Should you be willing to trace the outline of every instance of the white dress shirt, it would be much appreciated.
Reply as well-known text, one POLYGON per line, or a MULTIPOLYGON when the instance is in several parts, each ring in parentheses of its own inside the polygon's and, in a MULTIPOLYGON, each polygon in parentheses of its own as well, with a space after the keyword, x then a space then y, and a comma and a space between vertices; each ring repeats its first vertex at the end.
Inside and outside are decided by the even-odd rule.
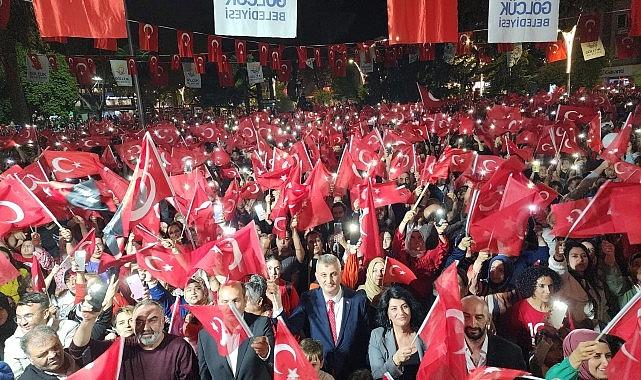
MULTIPOLYGON (((333 299, 334 303, 334 310, 336 326, 336 336, 337 342, 340 334, 342 323, 343 309, 344 303, 343 292, 342 287, 339 287, 338 293, 333 297, 329 299, 325 298, 326 311, 329 313, 329 306, 328 301, 333 299)), ((323 292, 324 298, 326 296, 323 292)))
POLYGON ((485 334, 483 343, 480 350, 479 359, 478 363, 475 365, 472 359, 472 353, 466 340, 465 352, 466 364, 468 373, 475 369, 479 367, 485 366, 487 357, 488 345, 488 338, 487 334, 485 334))

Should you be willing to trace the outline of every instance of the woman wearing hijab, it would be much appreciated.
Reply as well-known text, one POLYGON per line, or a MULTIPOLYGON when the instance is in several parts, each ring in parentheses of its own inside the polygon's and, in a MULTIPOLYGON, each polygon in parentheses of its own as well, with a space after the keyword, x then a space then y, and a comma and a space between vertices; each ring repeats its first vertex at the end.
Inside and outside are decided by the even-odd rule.
POLYGON ((590 261, 588 249, 580 243, 573 241, 569 241, 565 243, 557 245, 555 254, 549 258, 549 268, 558 273, 562 280, 562 286, 558 296, 567 302, 569 307, 568 311, 571 318, 570 324, 578 328, 582 327, 592 329, 597 326, 603 327, 610 321, 604 283, 594 274, 594 267, 597 263, 590 261))
MULTIPOLYGON (((381 294, 384 290, 383 284, 383 275, 385 268, 385 259, 377 257, 370 261, 367 270, 365 283, 357 288, 357 291, 364 292, 368 300, 368 314, 370 323, 374 322, 374 318, 376 314, 376 310, 381 294)), ((369 325, 373 327, 373 324, 369 325)))
POLYGON ((511 306, 518 298, 514 285, 512 283, 512 278, 514 271, 514 265, 511 259, 507 256, 500 254, 495 256, 490 259, 491 255, 486 251, 480 251, 474 263, 470 268, 468 272, 470 294, 471 293, 484 298, 487 303, 495 325, 511 306), (483 264, 489 259, 487 266, 483 264))
POLYGON ((578 329, 570 332, 563 341, 563 352, 565 359, 548 370, 546 374, 546 379, 572 380, 578 379, 581 380, 596 380, 607 379, 606 369, 613 355, 611 351, 610 344, 604 340, 595 341, 599 334, 594 331, 585 329, 578 329))
POLYGON ((407 265, 418 278, 410 284, 412 289, 420 300, 429 300, 432 296, 432 290, 431 285, 435 279, 439 270, 442 265, 449 250, 449 241, 445 234, 448 223, 444 220, 439 223, 429 224, 425 224, 418 228, 406 230, 408 223, 415 219, 417 212, 414 210, 409 210, 404 217, 395 234, 393 241, 392 250, 395 258, 407 265), (427 243, 431 228, 435 231, 437 236, 437 241, 435 246, 428 246, 427 243))

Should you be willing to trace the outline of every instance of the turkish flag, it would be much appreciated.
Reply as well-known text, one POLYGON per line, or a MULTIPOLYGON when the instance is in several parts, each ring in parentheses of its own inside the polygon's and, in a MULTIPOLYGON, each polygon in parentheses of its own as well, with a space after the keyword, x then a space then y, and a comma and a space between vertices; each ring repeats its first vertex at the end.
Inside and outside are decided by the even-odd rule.
POLYGON ((177 38, 178 50, 180 57, 184 57, 191 58, 193 57, 193 34, 194 33, 180 30, 177 30, 177 38))
MULTIPOLYGON (((16 174, 21 181, 28 187, 30 191, 34 192, 39 189, 38 182, 43 182, 45 183, 49 181, 47 175, 39 161, 35 161, 23 169, 16 165, 19 170, 16 174)), ((10 174, 11 168, 1 174, 7 178, 11 175, 10 174)), ((39 196, 45 194, 35 194, 39 196)))
POLYGON ((628 240, 630 244, 641 244, 641 229, 638 228, 641 223, 641 215, 633 210, 638 210, 641 205, 641 185, 637 184, 626 184, 632 186, 629 188, 622 188, 614 189, 610 201, 610 208, 606 211, 611 214, 613 226, 616 232, 627 234, 628 240))
POLYGON ((0 29, 5 30, 6 30, 10 17, 10 5, 11 1, 6 0, 8 1, 0 1, 0 29))
POLYGON ((203 74, 205 73, 206 65, 206 55, 198 55, 194 58, 195 64, 195 69, 198 74, 203 74))
POLYGON ((159 59, 157 55, 150 55, 149 58, 148 65, 149 71, 152 76, 152 78, 158 74, 159 60, 159 59))
MULTIPOLYGON (((399 186, 393 181, 389 182, 381 183, 373 183, 372 188, 375 207, 378 208, 392 204, 396 204, 399 203, 404 204, 408 203, 412 195, 411 191, 404 186, 399 186)), ((353 186, 350 190, 350 195, 352 200, 359 199, 359 203, 366 204, 366 197, 367 193, 365 184, 358 186, 353 186)))
POLYGON ((628 163, 624 161, 621 161, 614 163, 613 168, 615 171, 617 177, 621 182, 626 183, 641 183, 641 167, 628 163))
POLYGON ((244 40, 235 39, 234 44, 235 48, 236 60, 238 64, 242 64, 246 63, 247 53, 246 41, 244 40))
POLYGON ((306 46, 297 46, 296 49, 298 61, 298 69, 302 69, 306 68, 307 64, 307 50, 306 46))
POLYGON ((337 175, 335 181, 335 188, 334 192, 336 195, 340 195, 344 194, 346 190, 352 187, 354 183, 358 183, 362 182, 362 178, 358 171, 350 153, 349 153, 348 149, 344 149, 342 157, 337 171, 337 175))
MULTIPOLYGON (((171 147, 176 144, 180 141, 180 134, 175 126, 171 123, 161 123, 148 127, 148 131, 156 144, 162 145, 167 148, 171 147)), ((163 161, 169 161, 168 159, 163 161)))
POLYGON ((117 44, 117 40, 116 39, 108 38, 97 38, 99 39, 94 39, 94 48, 102 50, 113 51, 117 51, 118 49, 117 44))
POLYGON ((89 59, 85 58, 77 57, 67 57, 70 71, 75 75, 77 82, 81 85, 87 86, 92 84, 92 78, 95 73, 95 67, 90 63, 89 59))
POLYGON ((421 85, 417 82, 417 85, 423 106, 430 110, 436 109, 442 107, 445 102, 440 99, 435 98, 428 89, 427 86, 421 85))
POLYGON ((110 169, 105 166, 104 165, 101 169, 100 175, 102 179, 98 184, 100 188, 102 182, 106 187, 105 192, 109 192, 111 193, 120 200, 124 198, 129 184, 125 179, 121 177, 110 169))
POLYGON ((466 345, 464 335, 464 319, 460 297, 456 264, 452 264, 444 270, 435 283, 438 296, 422 325, 417 333, 424 342, 429 342, 427 349, 418 369, 417 379, 421 380, 434 379, 464 379, 467 375, 465 352, 466 345))
POLYGON ((472 42, 472 32, 463 32, 458 34, 458 41, 457 45, 456 54, 458 56, 470 55, 473 43, 472 42))
POLYGON ((228 187, 222 199, 224 214, 225 221, 230 221, 234 215, 236 210, 236 206, 240 199, 240 189, 237 181, 233 180, 228 187))
POLYGON ((458 38, 458 2, 454 0, 416 0, 409 3, 405 0, 388 0, 387 6, 388 14, 388 27, 389 35, 388 39, 390 44, 438 43, 449 42, 456 42, 458 38))
POLYGON ((290 61, 280 61, 280 67, 277 72, 278 81, 286 83, 290 81, 292 72, 292 68, 291 63, 290 61))
POLYGON ((9 231, 42 225, 52 222, 52 216, 48 213, 24 184, 14 177, 10 177, 0 182, 0 236, 4 236, 9 231))
POLYGON ((641 323, 637 322, 636 329, 631 337, 619 350, 609 363, 606 370, 608 378, 632 379, 638 377, 639 373, 641 373, 641 323))
POLYGON ((295 338, 289 330, 281 317, 278 317, 277 325, 275 330, 274 361, 274 380, 307 379, 314 380, 318 380, 318 373, 309 361, 295 338))
POLYGON ((599 39, 601 26, 600 19, 600 15, 597 13, 582 13, 579 19, 577 27, 577 33, 576 40, 581 43, 597 41, 599 39))
POLYGON ((557 112, 557 120, 566 121, 570 121, 576 123, 587 124, 597 115, 597 111, 591 107, 580 107, 568 105, 559 105, 557 112))
POLYGON ((627 118, 622 129, 618 133, 616 137, 612 140, 608 146, 604 146, 604 149, 601 154, 602 157, 612 162, 616 162, 620 160, 624 156, 627 151, 628 146, 630 141, 630 137, 632 129, 632 125, 630 121, 632 113, 630 113, 627 118))
POLYGON ((488 367, 482 366, 475 369, 468 374, 467 380, 511 380, 524 375, 529 375, 529 372, 521 370, 514 369, 510 369, 494 367, 488 367))
POLYGON ((515 155, 521 158, 525 162, 533 160, 533 149, 528 147, 520 148, 506 136, 505 136, 507 152, 511 155, 515 155))
POLYGON ((54 54, 49 54, 51 55, 47 55, 47 59, 48 59, 51 70, 55 71, 56 69, 57 71, 58 67, 57 56, 54 54))
POLYGON ((376 207, 374 203, 374 194, 370 180, 368 183, 367 188, 366 202, 358 207, 360 207, 361 211, 359 218, 361 239, 361 246, 365 248, 363 253, 365 265, 374 258, 379 257, 384 257, 380 236, 376 212, 376 207))
POLYGON ((241 188, 241 199, 246 199, 244 200, 253 199, 257 199, 263 194, 260 190, 260 188, 256 182, 252 181, 247 181, 241 188))
MULTIPOLYGON (((12 265, 8 258, 4 254, 0 254, 0 285, 3 285, 7 283, 21 275, 16 268, 12 265)), ((2 229, 2 224, 0 224, 0 229, 2 229)))
POLYGON ((436 53, 435 44, 429 43, 421 43, 423 44, 419 44, 419 61, 423 62, 426 61, 432 61, 435 59, 436 53))
POLYGON ((124 1, 120 0, 34 0, 33 6, 41 37, 70 37, 93 38, 127 38, 124 1))
POLYGON ((289 158, 294 164, 300 163, 301 167, 301 172, 305 173, 313 169, 313 165, 310 158, 305 146, 304 142, 301 140, 292 145, 289 151, 289 158))
POLYGON ((242 316, 238 311, 227 305, 209 305, 205 306, 193 305, 186 305, 187 309, 201 322, 203 327, 216 343, 218 347, 218 354, 224 358, 234 351, 247 339, 253 336, 242 316))
POLYGON ((269 44, 260 42, 259 44, 258 42, 259 57, 260 65, 263 66, 268 66, 268 64, 270 60, 269 48, 269 44))
POLYGON ((600 112, 593 117, 588 126, 587 144, 594 153, 600 154, 602 149, 603 149, 601 131, 601 116, 600 112))
POLYGON ((557 40, 556 42, 552 42, 545 44, 546 60, 550 63, 558 61, 567 59, 567 51, 565 43, 563 40, 557 40))
POLYGON ((641 36, 641 0, 632 0, 630 8, 630 19, 629 36, 641 36))
POLYGON ((128 74, 134 76, 138 75, 137 64, 137 63, 134 57, 129 57, 127 60, 127 62, 128 74))
POLYGON ((45 276, 43 274, 42 269, 35 254, 34 256, 33 254, 31 262, 31 270, 30 268, 31 275, 31 279, 32 291, 37 292, 46 292, 45 276))
POLYGON ((230 280, 237 280, 241 281, 251 274, 257 274, 267 277, 265 260, 256 231, 255 223, 253 221, 248 224, 231 235, 222 237, 216 241, 205 244, 193 251, 191 255, 195 263, 194 268, 199 268, 204 270, 211 275, 213 274, 225 276, 230 280))
POLYGON ((190 276, 189 270, 190 264, 184 254, 175 254, 170 250, 164 248, 158 243, 154 243, 146 246, 136 252, 136 261, 139 267, 149 272, 153 277, 166 282, 177 288, 183 288, 190 276))
POLYGON ((133 170, 135 167, 135 163, 139 159, 142 148, 142 140, 132 140, 115 146, 116 151, 119 155, 121 159, 127 166, 133 170))
POLYGON ((417 279, 416 275, 403 263, 391 257, 385 257, 385 263, 383 279, 383 284, 401 283, 407 285, 408 285, 417 279))
POLYGON ((65 152, 48 150, 43 153, 43 157, 49 167, 57 180, 61 181, 70 178, 78 178, 98 174, 100 171, 99 156, 93 153, 84 152, 66 151, 65 152))
MULTIPOLYGON (((154 86, 159 87, 164 87, 168 86, 169 80, 169 76, 168 71, 165 65, 158 64, 156 73, 151 73, 151 82, 154 86)), ((150 59, 150 69, 151 67, 151 61, 154 57, 153 55, 150 59)), ((173 66, 173 60, 172 63, 173 66)))
POLYGON ((616 51, 616 55, 617 59, 628 59, 637 58, 639 55, 640 44, 637 38, 626 35, 617 35, 615 44, 616 51))
POLYGON ((282 45, 277 48, 274 48, 270 53, 270 57, 271 66, 272 70, 280 71, 281 65, 282 45))
POLYGON ((222 54, 222 37, 210 35, 208 37, 208 53, 210 62, 220 62, 220 58, 222 54))
POLYGON ((637 292, 633 298, 628 301, 620 311, 608 324, 604 330, 604 333, 611 335, 615 335, 624 340, 629 341, 634 338, 635 331, 641 323, 641 292, 637 292))
POLYGON ((181 59, 180 55, 176 54, 173 54, 171 57, 171 69, 174 71, 180 70, 181 64, 181 59))
POLYGON ((121 337, 118 337, 103 354, 96 358, 86 366, 65 378, 68 380, 80 380, 89 379, 112 380, 117 380, 119 377, 124 348, 125 339, 121 337))
POLYGON ((139 22, 139 48, 143 51, 158 52, 158 28, 157 26, 146 23, 139 22))
POLYGON ((315 48, 313 49, 314 57, 314 64, 315 68, 320 68, 322 64, 321 56, 321 52, 320 48, 315 48))
POLYGON ((94 253, 95 249, 95 239, 96 237, 94 228, 92 228, 73 249, 74 252, 79 251, 83 251, 87 252, 87 257, 90 257, 94 253))
MULTIPOLYGON (((301 231, 307 230, 331 221, 333 220, 333 216, 329 207, 325 199, 330 193, 329 188, 332 178, 331 174, 327 170, 322 162, 318 160, 315 166, 304 183, 307 189, 307 198, 305 201, 305 205, 298 214, 298 222, 297 229, 301 231)), ((278 221, 276 217, 274 221, 275 228, 278 221)))
POLYGON ((551 213, 555 216, 555 223, 553 227, 552 234, 554 236, 559 236, 564 237, 589 203, 588 199, 581 199, 579 200, 566 202, 552 205, 551 213))
POLYGON ((130 223, 141 223, 149 227, 153 226, 158 218, 152 207, 162 200, 173 195, 173 191, 167 175, 158 155, 157 149, 153 143, 150 133, 147 131, 144 137, 139 161, 134 170, 129 186, 125 195, 121 202, 118 212, 121 212, 123 236, 127 236, 130 230, 130 223))
POLYGON ((403 174, 411 170, 415 165, 415 156, 413 146, 403 145, 398 145, 395 149, 395 151, 392 155, 389 170, 389 177, 390 181, 394 181, 403 174))

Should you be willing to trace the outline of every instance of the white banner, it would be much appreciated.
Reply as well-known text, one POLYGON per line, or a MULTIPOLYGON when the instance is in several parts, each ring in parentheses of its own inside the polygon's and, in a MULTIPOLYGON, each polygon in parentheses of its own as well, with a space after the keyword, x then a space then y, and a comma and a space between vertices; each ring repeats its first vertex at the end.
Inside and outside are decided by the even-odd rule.
POLYGON ((183 62, 182 65, 185 81, 185 87, 190 88, 201 88, 202 84, 201 79, 201 75, 196 72, 196 64, 193 62, 183 62))
POLYGON ((558 32, 559 0, 490 0, 488 18, 488 43, 543 42, 556 41, 558 32))
POLYGON ((48 58, 44 55, 36 54, 38 55, 32 55, 28 54, 26 57, 27 63, 27 81, 34 83, 45 83, 49 81, 50 65, 48 58), (33 57, 33 62, 31 58, 31 57, 33 57))
POLYGON ((265 37, 296 38, 297 18, 297 0, 214 0, 214 13, 215 35, 265 37))
POLYGON ((592 59, 601 57, 605 56, 605 50, 602 42, 600 38, 597 41, 581 43, 581 46, 585 62, 586 61, 592 59))
POLYGON ((247 66, 248 80, 250 86, 255 84, 264 82, 264 79, 262 67, 259 62, 247 62, 247 66))
POLYGON ((359 54, 360 68, 363 73, 372 73, 374 70, 374 55, 372 54, 369 55, 369 61, 368 59, 368 55, 364 52, 360 52, 359 54))
POLYGON ((128 72, 127 60, 110 60, 110 63, 113 76, 116 82, 117 86, 124 87, 132 87, 132 76, 128 72))

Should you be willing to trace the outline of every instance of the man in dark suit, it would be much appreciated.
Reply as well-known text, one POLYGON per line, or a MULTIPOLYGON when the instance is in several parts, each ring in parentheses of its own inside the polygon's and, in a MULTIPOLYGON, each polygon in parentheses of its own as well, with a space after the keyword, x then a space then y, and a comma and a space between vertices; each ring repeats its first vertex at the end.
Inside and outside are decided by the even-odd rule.
POLYGON ((337 379, 346 379, 350 373, 357 369, 367 367, 366 358, 370 331, 368 324, 366 298, 363 293, 358 293, 350 289, 341 286, 341 266, 337 256, 326 254, 319 257, 316 267, 316 278, 319 284, 320 288, 308 291, 301 296, 299 304, 292 312, 288 318, 283 315, 279 291, 269 294, 274 303, 274 316, 282 315, 293 334, 301 334, 319 341, 323 344, 324 360, 323 370, 331 374, 337 379))
POLYGON ((200 378, 204 380, 221 379, 252 380, 265 380, 272 379, 273 369, 273 357, 274 335, 269 318, 244 312, 246 303, 245 292, 242 283, 235 281, 229 281, 218 290, 218 304, 233 304, 242 315, 254 336, 255 337, 246 340, 235 350, 225 357, 219 355, 217 344, 211 336, 205 329, 201 330, 198 337, 198 355, 200 378))
POLYGON ((506 368, 527 370, 521 350, 518 346, 511 342, 495 335, 488 335, 487 330, 491 320, 488 306, 484 299, 477 296, 472 295, 462 298, 462 308, 465 324, 464 328, 466 345, 465 355, 468 372, 482 366, 506 368))

